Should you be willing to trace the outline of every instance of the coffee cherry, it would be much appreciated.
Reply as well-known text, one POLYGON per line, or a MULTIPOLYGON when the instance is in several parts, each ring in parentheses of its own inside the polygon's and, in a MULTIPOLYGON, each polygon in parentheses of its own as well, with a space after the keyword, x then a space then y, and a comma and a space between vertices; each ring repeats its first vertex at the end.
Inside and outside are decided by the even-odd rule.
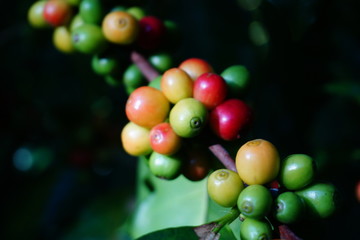
POLYGON ((166 33, 166 28, 162 20, 154 16, 145 16, 139 20, 139 35, 137 39, 137 44, 142 48, 148 50, 153 50, 158 48, 162 43, 164 39, 164 37, 166 33))
POLYGON ((191 148, 187 150, 186 158, 184 162, 182 172, 185 177, 191 181, 199 181, 205 178, 208 174, 211 168, 210 159, 211 159, 208 153, 207 149, 204 149, 200 147, 191 147, 191 148))
POLYGON ((156 125, 164 121, 168 116, 170 108, 170 104, 162 92, 154 88, 147 86, 142 86, 133 91, 129 97, 126 103, 125 109, 126 115, 129 120, 139 125, 150 129, 156 125))
POLYGON ((72 33, 72 42, 75 49, 80 52, 86 54, 96 54, 102 51, 106 48, 107 44, 107 42, 104 36, 100 27, 96 25, 92 24, 84 24, 74 29, 72 33))
POLYGON ((220 205, 224 207, 232 207, 236 204, 239 194, 243 191, 244 187, 243 183, 239 177, 236 173, 230 170, 226 169, 218 169, 210 174, 207 184, 207 190, 210 198, 215 202, 220 205))
POLYGON ((70 20, 72 16, 73 12, 72 7, 70 4, 63 0, 48 0, 44 6, 43 12, 43 16, 46 22, 55 27, 63 25, 66 25, 70 20))
POLYGON ((286 188, 290 190, 298 190, 306 186, 312 182, 314 178, 315 174, 315 163, 311 157, 305 154, 292 154, 284 159, 284 160, 281 164, 279 175, 279 179, 282 185, 286 188))
POLYGON ((150 133, 149 129, 147 129, 136 124, 132 122, 128 122, 124 127, 122 130, 121 135, 121 139, 122 145, 125 151, 130 155, 135 156, 139 156, 146 155, 152 152, 152 149, 150 143, 149 137, 150 133))
POLYGON ((101 0, 82 0, 79 5, 79 14, 84 21, 85 23, 94 24, 100 24, 101 21, 103 17, 103 9, 102 5, 101 0))
POLYGON ((246 183, 250 185, 255 184, 265 184, 270 182, 276 178, 279 171, 280 165, 280 160, 278 152, 274 145, 270 142, 266 140, 262 139, 258 139, 249 141, 241 146, 237 153, 236 158, 236 167, 239 175, 242 180, 246 183))
POLYGON ((171 56, 167 53, 163 52, 159 52, 159 53, 152 54, 148 59, 152 66, 154 66, 158 71, 163 72, 164 72, 169 69, 173 66, 173 61, 171 56))
POLYGON ((242 65, 232 65, 227 68, 220 74, 224 79, 228 87, 228 93, 230 97, 238 97, 244 90, 247 86, 249 81, 249 73, 246 67, 242 65))
POLYGON ((140 70, 137 66, 136 64, 130 64, 126 69, 123 74, 123 78, 122 80, 127 93, 130 95, 133 91, 141 86, 145 85, 146 82, 145 79, 140 70))
POLYGON ((276 219, 280 222, 287 224, 290 224, 295 222, 299 220, 303 215, 305 208, 305 206, 303 200, 297 195, 293 192, 283 192, 276 198, 275 203, 274 215, 276 219))
POLYGON ((224 101, 227 95, 227 88, 226 83, 220 75, 211 72, 209 73, 205 73, 201 75, 195 80, 193 90, 193 97, 203 103, 207 109, 211 110, 224 101))
POLYGON ((182 99, 189 98, 191 98, 193 94, 193 82, 192 80, 187 73, 179 68, 172 68, 166 71, 165 71, 163 75, 162 74, 161 85, 161 89, 164 94, 170 102, 175 104, 176 103, 182 99))
POLYGON ((166 122, 157 125, 152 128, 150 132, 150 142, 151 146, 154 151, 164 155, 172 155, 174 154, 180 149, 182 140, 173 130, 170 124, 166 122))
POLYGON ((101 76, 112 74, 116 72, 119 67, 119 63, 117 59, 114 57, 109 55, 95 54, 92 58, 91 65, 94 72, 99 75, 103 75, 101 76))
POLYGON ((271 240, 272 238, 272 231, 270 226, 269 223, 264 220, 260 220, 249 218, 245 218, 245 220, 241 223, 240 228, 240 236, 241 240, 271 240))
POLYGON ((155 152, 154 152, 150 155, 149 162, 149 168, 151 172, 151 173, 160 178, 170 180, 177 178, 180 175, 181 171, 182 159, 181 155, 176 154, 174 155, 169 156, 165 155, 155 152))
POLYGON ((113 11, 107 14, 106 14, 102 22, 102 28, 105 38, 112 43, 126 45, 133 43, 136 39, 138 35, 139 31, 139 26, 138 22, 134 16, 124 11, 113 11))
POLYGON ((299 196, 303 199, 308 213, 310 217, 317 219, 323 219, 328 217, 332 215, 336 210, 339 202, 339 196, 337 190, 334 185, 327 183, 315 183, 300 190, 295 192, 299 196))
POLYGON ((159 76, 155 78, 151 81, 148 83, 148 86, 152 87, 161 91, 161 80, 162 76, 160 74, 159 76))
POLYGON ((62 52, 65 53, 71 53, 75 51, 71 38, 71 34, 69 30, 66 26, 59 26, 54 29, 53 36, 53 43, 56 48, 57 49, 62 52))
POLYGON ((146 13, 144 9, 140 7, 136 6, 133 6, 128 8, 127 7, 126 12, 127 12, 132 15, 138 20, 143 19, 141 18, 145 17, 146 13))
POLYGON ((44 28, 49 27, 49 25, 47 21, 45 19, 43 14, 44 10, 44 7, 47 2, 46 0, 38 0, 40 1, 35 1, 30 7, 28 11, 28 16, 27 14, 28 21, 32 27, 37 28, 44 28))
POLYGON ((210 112, 209 121, 210 126, 212 131, 219 137, 224 140, 229 141, 235 140, 240 138, 240 134, 246 130, 250 126, 252 119, 252 112, 249 106, 243 101, 239 99, 228 99, 221 103, 217 106, 210 112))
POLYGON ((84 21, 79 14, 76 14, 71 20, 70 25, 69 27, 71 32, 75 30, 78 27, 86 23, 84 21))
POLYGON ((206 125, 207 119, 207 114, 208 116, 207 110, 203 104, 199 101, 193 98, 186 98, 177 102, 173 107, 170 112, 169 121, 176 134, 182 137, 187 138, 193 137, 199 135, 202 130, 206 125))
POLYGON ((241 213, 247 217, 261 219, 264 217, 270 212, 272 204, 272 197, 268 189, 262 185, 249 185, 241 192, 239 196, 237 201, 237 205, 241 213))
POLYGON ((214 72, 213 68, 212 67, 206 60, 198 58, 189 58, 180 63, 179 68, 185 71, 191 78, 191 79, 195 81, 201 74, 210 72, 214 72))

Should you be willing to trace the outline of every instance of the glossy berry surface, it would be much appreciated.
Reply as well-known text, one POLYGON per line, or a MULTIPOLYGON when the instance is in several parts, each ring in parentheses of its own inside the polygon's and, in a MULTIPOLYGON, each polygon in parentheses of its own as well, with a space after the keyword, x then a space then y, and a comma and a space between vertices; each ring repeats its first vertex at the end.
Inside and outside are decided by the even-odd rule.
POLYGON ((106 48, 107 44, 107 42, 104 36, 100 27, 96 25, 92 24, 84 24, 74 29, 71 34, 72 42, 75 49, 79 52, 86 54, 96 54, 100 52, 106 48))
POLYGON ((165 122, 157 125, 152 128, 150 132, 150 143, 153 150, 158 153, 166 155, 170 155, 174 154, 180 149, 182 140, 174 131, 171 126, 170 123, 165 122))
POLYGON ((218 204, 224 207, 231 207, 235 205, 237 201, 239 195, 244 188, 243 182, 242 182, 237 173, 227 169, 218 169, 210 174, 208 179, 207 186, 208 193, 211 199, 218 204))
POLYGON ((149 61, 153 67, 154 66, 158 71, 163 72, 173 67, 173 60, 170 54, 169 54, 165 52, 159 52, 154 54, 153 54, 149 57, 149 61))
POLYGON ((179 68, 171 68, 164 72, 162 76, 161 83, 161 89, 164 94, 170 102, 175 104, 176 103, 181 100, 187 98, 191 98, 193 95, 193 82, 192 80, 186 72, 179 68))
POLYGON ((214 72, 214 70, 212 66, 205 60, 200 58, 188 58, 180 63, 178 67, 185 71, 194 81, 198 78, 201 74, 210 72, 214 72))
POLYGON ((168 116, 170 108, 170 104, 162 92, 154 88, 147 86, 142 86, 133 91, 129 97, 126 103, 125 109, 126 115, 129 120, 139 125, 150 129, 156 125, 164 121, 168 116))
POLYGON ((336 211, 339 201, 339 196, 337 190, 334 185, 327 183, 314 183, 302 189, 294 192, 303 199, 308 213, 310 217, 317 219, 323 219, 328 217, 332 215, 336 211))
POLYGON ((103 7, 101 1, 102 0, 82 0, 79 5, 79 14, 84 21, 85 23, 96 24, 100 24, 103 17, 103 7))
POLYGON ((146 81, 140 70, 137 66, 136 64, 130 64, 124 71, 122 80, 127 93, 130 95, 134 90, 144 85, 145 85, 146 81))
POLYGON ((109 55, 109 56, 99 54, 95 54, 92 58, 91 65, 94 72, 100 75, 106 75, 111 74, 115 72, 119 66, 119 64, 118 60, 114 57, 109 55))
POLYGON ((206 126, 208 114, 207 110, 203 104, 199 101, 193 98, 185 98, 176 103, 171 110, 169 117, 169 121, 176 134, 182 137, 187 138, 193 137, 199 135, 204 127, 206 126))
POLYGON ((240 194, 237 201, 237 205, 241 213, 247 217, 255 218, 260 219, 266 216, 270 212, 272 204, 272 197, 268 189, 262 185, 258 185, 250 185, 245 188, 240 194))
POLYGON ((256 139, 247 142, 241 146, 236 155, 236 167, 241 179, 246 183, 250 185, 253 184, 265 184, 270 182, 276 178, 278 174, 280 166, 280 161, 279 154, 275 146, 270 142, 266 140, 262 139, 256 139))
POLYGON ((227 96, 227 87, 226 83, 223 78, 219 75, 215 73, 205 73, 201 75, 195 80, 193 88, 193 97, 203 103, 207 109, 211 110, 224 101, 227 96))
POLYGON ((240 234, 241 240, 271 240, 272 238, 272 231, 270 226, 269 223, 264 220, 258 220, 250 218, 247 218, 241 223, 240 228, 240 234))
POLYGON ((48 0, 44 6, 43 13, 44 18, 46 21, 48 23, 54 27, 63 25, 67 24, 70 20, 73 13, 72 10, 72 6, 65 1, 63 0, 48 0))
POLYGON ((231 97, 237 97, 242 94, 244 90, 247 86, 249 81, 249 73, 246 67, 242 65, 233 65, 228 67, 220 74, 224 79, 228 87, 228 92, 231 97))
POLYGON ((157 177, 170 180, 175 178, 179 176, 181 171, 182 159, 180 155, 173 155, 169 156, 165 155, 155 152, 154 152, 150 155, 149 162, 149 168, 152 173, 157 177))
POLYGON ((213 132, 219 137, 224 140, 231 141, 240 138, 242 132, 247 129, 250 124, 252 120, 252 113, 249 106, 243 101, 239 99, 228 99, 221 103, 217 106, 210 112, 209 121, 210 126, 213 132))
POLYGON ((109 41, 116 44, 127 45, 133 43, 136 39, 138 35, 139 31, 139 27, 138 20, 132 15, 124 11, 113 11, 105 15, 102 22, 102 28, 105 38, 109 41))
POLYGON ((128 122, 123 128, 121 132, 121 139, 122 145, 125 151, 130 155, 135 156, 139 156, 146 155, 152 152, 152 149, 150 143, 149 136, 150 132, 149 129, 147 129, 136 124, 132 122, 128 122))
POLYGON ((315 174, 315 163, 313 159, 309 156, 305 154, 292 154, 284 159, 281 165, 279 176, 279 180, 284 187, 290 190, 298 190, 306 186, 314 180, 315 174))
POLYGON ((44 28, 49 26, 49 24, 45 19, 43 14, 44 8, 45 5, 47 1, 46 0, 43 0, 39 1, 35 1, 30 7, 28 11, 28 16, 27 14, 28 21, 32 27, 37 28, 44 28))
POLYGON ((305 206, 302 199, 297 195, 293 192, 288 191, 280 194, 275 200, 275 204, 274 215, 276 219, 280 222, 287 224, 290 224, 296 222, 300 220, 304 214, 305 208, 305 206))

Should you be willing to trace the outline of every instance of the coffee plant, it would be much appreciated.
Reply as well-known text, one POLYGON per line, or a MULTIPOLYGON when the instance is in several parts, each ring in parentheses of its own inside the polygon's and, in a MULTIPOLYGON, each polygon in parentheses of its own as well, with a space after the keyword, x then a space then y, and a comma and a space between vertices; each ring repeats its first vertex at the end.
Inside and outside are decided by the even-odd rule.
POLYGON ((19 4, 20 18, 12 10, 5 13, 7 19, 12 13, 22 24, 5 26, 0 43, 5 61, 4 75, 11 73, 2 91, 6 126, 1 143, 4 159, 10 159, 11 170, 2 171, 6 199, 4 215, 8 223, 0 237, 6 239, 137 239, 141 240, 164 239, 240 240, 259 239, 356 239, 360 192, 359 176, 358 121, 359 85, 357 81, 358 49, 356 43, 356 3, 333 1, 324 3, 320 1, 224 1, 52 0, 29 0, 19 4))

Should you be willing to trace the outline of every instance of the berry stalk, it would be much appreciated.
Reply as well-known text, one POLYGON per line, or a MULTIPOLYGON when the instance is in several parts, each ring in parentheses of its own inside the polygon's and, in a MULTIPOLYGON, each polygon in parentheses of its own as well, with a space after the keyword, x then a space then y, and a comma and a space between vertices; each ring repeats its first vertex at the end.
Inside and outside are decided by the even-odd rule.
POLYGON ((239 218, 240 212, 237 206, 236 206, 232 208, 231 208, 230 212, 218 220, 216 225, 215 226, 212 230, 212 232, 217 233, 219 233, 222 228, 226 225, 232 223, 238 216, 239 218))
POLYGON ((131 56, 131 60, 134 64, 138 65, 137 66, 148 81, 150 82, 160 75, 158 71, 151 65, 143 55, 136 51, 132 51, 131 56))
POLYGON ((209 146, 209 149, 218 159, 226 168, 235 172, 237 172, 235 162, 231 157, 227 151, 222 145, 218 144, 214 144, 214 145, 209 146))

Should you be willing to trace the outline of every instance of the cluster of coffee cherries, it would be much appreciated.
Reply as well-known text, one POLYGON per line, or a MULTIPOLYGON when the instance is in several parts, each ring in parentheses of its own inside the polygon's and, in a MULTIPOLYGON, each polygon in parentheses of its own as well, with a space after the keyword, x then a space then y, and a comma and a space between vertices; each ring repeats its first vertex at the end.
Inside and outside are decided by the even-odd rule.
POLYGON ((38 0, 31 5, 28 11, 28 21, 32 27, 39 29, 49 29, 53 30, 53 43, 56 49, 64 53, 80 53, 91 57, 91 66, 95 73, 103 76, 107 83, 114 85, 119 85, 124 77, 126 70, 134 68, 131 64, 130 57, 130 53, 135 50, 144 52, 149 56, 153 54, 158 55, 167 49, 171 48, 172 39, 176 30, 176 23, 170 20, 163 20, 155 16, 147 14, 143 7, 135 6, 126 6, 118 5, 114 6, 100 0, 38 0))
POLYGON ((256 139, 247 142, 240 147, 236 155, 235 163, 237 172, 227 169, 218 169, 210 174, 207 185, 210 198, 218 204, 224 207, 234 207, 239 209, 242 222, 240 228, 241 239, 272 239, 273 235, 273 223, 288 224, 297 223, 305 219, 323 219, 328 217, 335 212, 337 205, 337 192, 333 184, 320 182, 315 180, 316 171, 314 159, 306 154, 293 154, 288 156, 281 160, 278 152, 275 146, 269 141, 262 139, 256 139))
POLYGON ((242 65, 231 65, 220 74, 215 73, 213 68, 206 60, 199 58, 188 58, 176 66, 168 69, 161 75, 152 80, 148 85, 138 87, 129 95, 125 108, 126 115, 129 121, 122 129, 121 138, 124 151, 133 156, 149 156, 149 168, 155 176, 166 179, 173 179, 185 172, 199 172, 198 176, 187 178, 192 179, 202 179, 207 175, 209 170, 207 140, 214 139, 221 141, 231 141, 236 140, 245 132, 252 120, 252 112, 247 103, 239 98, 234 97, 229 89, 240 91, 245 88, 249 76, 246 68, 242 65), (190 165, 189 170, 184 170, 184 166, 190 165))

